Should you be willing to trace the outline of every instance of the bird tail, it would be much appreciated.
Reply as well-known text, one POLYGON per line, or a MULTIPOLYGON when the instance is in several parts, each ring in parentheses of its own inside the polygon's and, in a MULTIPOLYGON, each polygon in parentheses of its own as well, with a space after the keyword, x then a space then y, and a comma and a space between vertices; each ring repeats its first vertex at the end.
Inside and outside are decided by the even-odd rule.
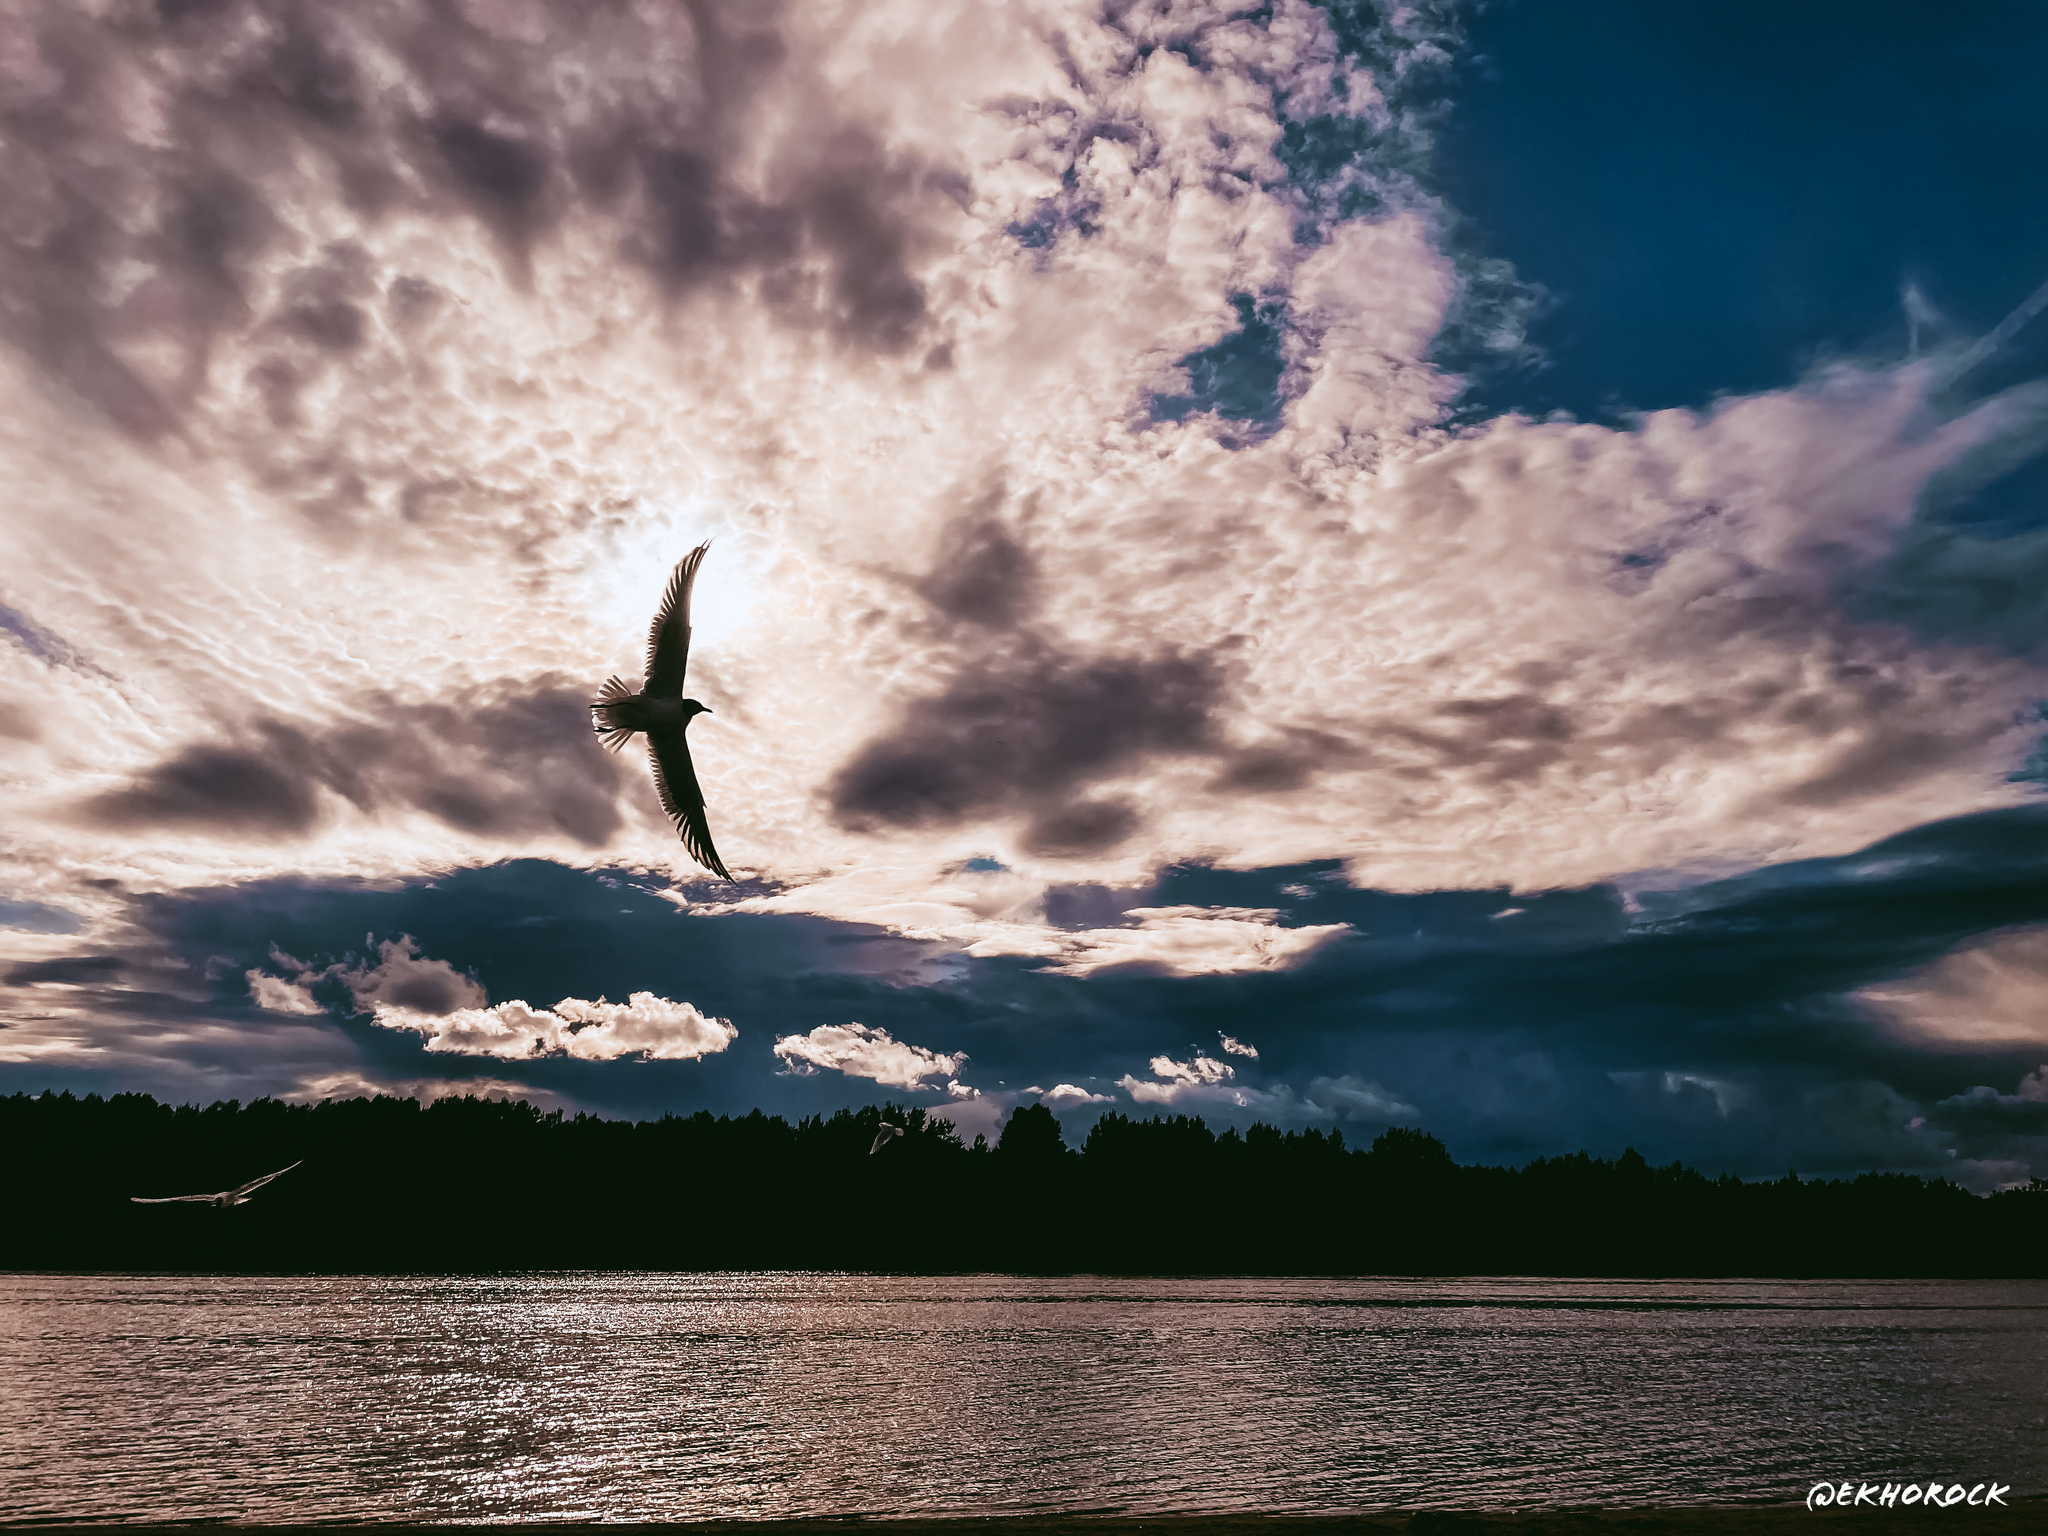
POLYGON ((616 712, 622 702, 633 697, 633 690, 615 675, 609 677, 601 689, 599 698, 591 704, 593 727, 603 746, 614 753, 619 752, 635 732, 620 722, 616 712))

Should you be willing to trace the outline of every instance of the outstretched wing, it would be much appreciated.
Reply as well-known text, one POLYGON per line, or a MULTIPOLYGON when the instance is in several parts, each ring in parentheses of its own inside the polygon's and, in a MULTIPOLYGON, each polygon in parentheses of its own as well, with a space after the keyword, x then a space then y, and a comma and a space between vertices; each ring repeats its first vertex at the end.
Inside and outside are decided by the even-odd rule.
POLYGON ((680 560, 671 574, 661 605, 651 625, 648 640, 643 693, 650 698, 670 698, 682 696, 690 642, 690 597, 695 577, 709 546, 708 540, 680 560))
POLYGON ((684 847, 699 864, 729 881, 731 877, 713 847, 702 794, 687 743, 685 723, 664 723, 647 731, 656 788, 664 811, 676 822, 684 847))
POLYGON ((304 1160, 302 1159, 284 1168, 252 1180, 232 1191, 235 1196, 243 1196, 298 1166, 304 1160))
POLYGON ((871 1156, 876 1153, 895 1136, 903 1134, 901 1128, 887 1122, 883 1122, 871 1148, 871 1156))
POLYGON ((133 1203, 168 1203, 191 1202, 212 1202, 220 1197, 216 1194, 195 1194, 175 1197, 130 1197, 133 1203))

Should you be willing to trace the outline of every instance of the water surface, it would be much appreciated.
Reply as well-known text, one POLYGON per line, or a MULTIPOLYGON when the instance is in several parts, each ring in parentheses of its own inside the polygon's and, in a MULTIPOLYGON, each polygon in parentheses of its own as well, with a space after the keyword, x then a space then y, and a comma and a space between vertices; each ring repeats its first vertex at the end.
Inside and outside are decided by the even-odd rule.
POLYGON ((0 1276, 0 1521, 222 1519, 565 1520, 1109 1510, 1140 1512, 1788 1501, 1819 1479, 1999 1479, 2030 1495, 2048 1484, 2048 1283, 1038 1278, 608 1273, 456 1278, 0 1276))

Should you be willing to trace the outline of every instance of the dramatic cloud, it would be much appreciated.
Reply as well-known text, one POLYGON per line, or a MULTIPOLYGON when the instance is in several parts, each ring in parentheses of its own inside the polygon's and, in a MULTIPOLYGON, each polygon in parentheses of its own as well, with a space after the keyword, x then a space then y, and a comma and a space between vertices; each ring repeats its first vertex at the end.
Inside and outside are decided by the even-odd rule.
POLYGON ((1524 358, 1532 291, 1466 246, 1430 170, 1432 101, 1458 22, 1438 5, 1342 19, 1303 1, 1137 5, 428 0, 83 7, 31 0, 0 21, 0 708, 0 1055, 10 1076, 246 1096, 322 1083, 459 1083, 470 1068, 612 1111, 841 1103, 854 1079, 990 1106, 1032 1082, 1080 1118, 1111 1094, 1240 1119, 1429 1121, 1466 1154, 1507 1157, 1620 1138, 1738 1165, 1963 1167, 1986 1184, 2028 1159, 2044 907, 1991 841, 2035 848, 2048 668, 2037 625, 2048 546, 1954 523, 1967 488, 2040 448, 2048 396, 2037 382, 1975 397, 1952 386, 1953 352, 1826 364, 1795 383, 1616 424, 1476 413, 1445 357, 1524 358), (639 756, 602 753, 583 706, 608 673, 629 674, 671 562, 715 535, 696 593, 692 746, 731 887, 689 866, 639 756))
POLYGON ((146 887, 306 870, 373 879, 536 851, 682 867, 639 769, 596 752, 580 704, 607 671, 626 670, 667 563, 698 536, 722 534, 699 590, 697 751, 721 848, 801 909, 859 920, 937 906, 920 930, 984 938, 939 892, 963 860, 992 854, 1030 882, 1133 881, 1176 859, 1259 865, 1335 856, 1380 888, 1578 884, 1649 868, 1839 852, 1922 819, 2018 800, 2038 664, 1987 639, 1918 642, 1894 612, 1837 600, 1907 538, 1923 486, 2037 428, 2038 403, 2016 394, 1946 417, 1927 403, 1932 364, 1852 371, 1624 430, 1561 421, 1444 425, 1459 384, 1428 361, 1444 325, 1473 326, 1487 283, 1447 252, 1445 211, 1412 178, 1424 131, 1401 97, 1450 37, 1418 12, 1346 48, 1315 6, 1011 13, 970 4, 946 23, 837 25, 803 7, 437 7, 383 0, 338 19, 234 0, 129 28, 47 8, 14 54, 4 169, 23 230, 0 280, 18 298, 1 443, 17 485, 5 563, 36 580, 11 593, 0 705, 39 728, 7 743, 24 831, 10 855, 26 888, 72 857, 146 887), (1193 401, 1194 357, 1257 328, 1275 350, 1258 432, 1193 401), (1305 160, 1290 131, 1344 152, 1305 160))
MULTIPOLYGON (((808 1075, 822 1068, 872 1080, 880 1084, 914 1090, 939 1086, 924 1079, 955 1077, 968 1058, 965 1053, 942 1054, 893 1039, 886 1029, 852 1023, 842 1026, 818 1026, 807 1034, 778 1037, 772 1050, 791 1074, 808 1075)), ((958 1098, 958 1083, 947 1083, 949 1094, 958 1098)))

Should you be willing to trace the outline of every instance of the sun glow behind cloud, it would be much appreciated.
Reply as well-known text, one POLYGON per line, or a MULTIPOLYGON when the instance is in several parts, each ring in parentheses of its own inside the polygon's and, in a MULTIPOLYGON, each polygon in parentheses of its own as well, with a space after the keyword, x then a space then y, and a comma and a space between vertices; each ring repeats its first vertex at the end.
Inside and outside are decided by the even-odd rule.
MULTIPOLYGON (((7 453, 22 479, 8 565, 40 577, 20 606, 88 664, 66 669, 11 648, 6 688, 43 730, 15 747, 16 779, 49 835, 24 834, 14 883, 47 888, 56 833, 133 882, 170 885, 294 866, 379 876, 518 850, 678 864, 637 762, 608 784, 559 711, 561 771, 591 775, 602 804, 536 817, 464 802, 479 733, 403 713, 493 688, 582 690, 636 661, 665 566, 700 537, 720 538, 698 591, 699 757, 720 845, 737 864, 800 887, 890 847, 896 887, 832 909, 849 918, 919 898, 968 851, 992 847, 1027 877, 1132 878, 1172 857, 1267 863, 1336 854, 1378 885, 1565 884, 1727 852, 1751 859, 1839 849, 1919 818, 2002 802, 2034 670, 1991 655, 1907 648, 1832 611, 1827 586, 1843 559, 1880 552, 1924 479, 2000 429, 2000 403, 1943 425, 1921 407, 1922 372, 1841 373, 1801 391, 1653 418, 1637 432, 1505 420, 1461 434, 1435 424, 1453 387, 1425 358, 1461 287, 1427 199, 1392 168, 1360 162, 1392 206, 1297 244, 1298 193, 1272 155, 1281 103, 1384 116, 1371 73, 1337 60, 1319 11, 1284 5, 1266 28, 1223 11, 1101 21, 960 8, 913 36, 790 13, 773 20, 789 52, 733 124, 767 159, 731 173, 751 197, 790 177, 838 175, 902 270, 889 326, 854 336, 866 297, 797 257, 819 308, 804 324, 747 271, 671 294, 630 259, 636 215, 622 204, 551 223, 538 203, 510 245, 500 206, 434 190, 469 151, 444 144, 407 212, 365 219, 312 162, 243 167, 280 230, 241 267, 249 322, 213 325, 201 374, 150 374, 148 324, 107 342, 180 418, 177 437, 123 437, 15 365, 7 453), (1148 423, 1141 406, 1171 357, 1223 335, 1246 288, 1284 297, 1292 385, 1277 431, 1233 452, 1214 418, 1148 423), (228 791, 237 770, 303 779, 322 748, 374 776, 380 720, 448 744, 446 762, 376 794, 333 772, 266 819, 228 791), (874 754, 892 741, 939 760, 1002 724, 971 680, 1026 700, 1032 779, 993 766, 935 782, 874 754), (1011 234, 1072 171, 1090 212, 1034 247, 1011 234), (826 105, 855 143, 800 152, 786 126, 826 105), (1013 48, 950 53, 942 40, 964 26, 1011 28, 1013 48), (1207 65, 1135 44, 1199 35, 1207 65), (141 849, 127 831, 148 810, 161 833, 141 849), (297 759, 277 745, 282 726, 313 742, 297 759), (1053 69, 1058 30, 1079 74, 1053 69)), ((579 33, 599 94, 579 106, 527 66, 521 34, 474 20, 517 77, 534 142, 663 87, 619 51, 640 34, 579 33)), ((196 90, 177 39, 149 56, 158 92, 196 90)), ((365 12, 370 36, 411 12, 365 12)))

